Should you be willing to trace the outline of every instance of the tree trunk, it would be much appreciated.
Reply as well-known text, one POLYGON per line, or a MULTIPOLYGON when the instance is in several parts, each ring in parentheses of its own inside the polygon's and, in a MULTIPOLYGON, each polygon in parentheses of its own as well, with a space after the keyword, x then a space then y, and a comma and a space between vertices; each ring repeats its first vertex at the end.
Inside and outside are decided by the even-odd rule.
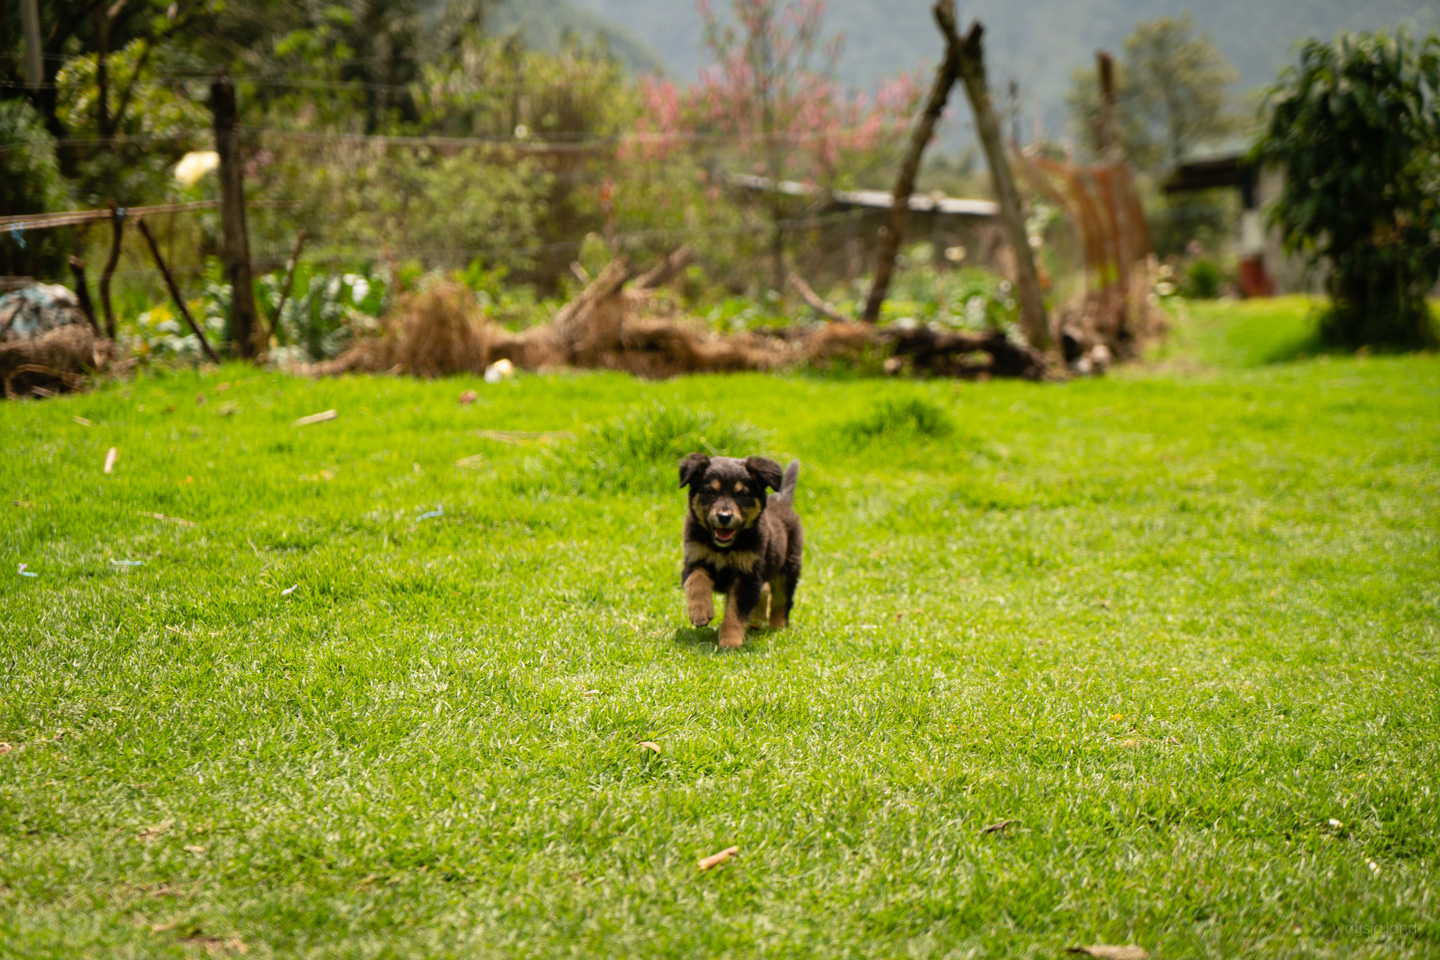
POLYGON ((44 81, 39 16, 36 0, 21 0, 22 29, 24 40, 24 62, 26 88, 33 93, 41 89, 44 81))
POLYGON ((224 275, 231 288, 230 326, 231 336, 239 356, 248 359, 254 357, 257 326, 243 192, 243 162, 240 153, 237 131, 237 113, 234 87, 227 76, 212 81, 210 106, 213 114, 216 148, 219 159, 224 275))

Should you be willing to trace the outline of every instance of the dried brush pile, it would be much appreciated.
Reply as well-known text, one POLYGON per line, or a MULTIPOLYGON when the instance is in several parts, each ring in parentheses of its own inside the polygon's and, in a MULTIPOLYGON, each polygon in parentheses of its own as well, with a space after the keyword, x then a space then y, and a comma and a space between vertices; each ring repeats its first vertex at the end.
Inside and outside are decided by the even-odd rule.
POLYGON ((0 342, 0 380, 6 398, 29 396, 51 396, 59 392, 82 389, 94 374, 107 368, 116 355, 115 341, 95 335, 88 326, 73 324, 55 328, 33 339, 5 342, 0 342))
POLYGON ((363 339, 338 358, 306 366, 304 372, 317 376, 337 375, 348 372, 380 372, 403 373, 430 378, 484 370, 491 359, 490 341, 492 329, 468 289, 456 283, 436 283, 402 297, 388 318, 383 335, 363 339))
POLYGON ((93 374, 108 367, 117 354, 116 343, 100 335, 92 320, 84 313, 75 294, 61 285, 35 284, 0 298, 0 385, 6 398, 25 396, 51 396, 58 392, 82 389, 93 374))
POLYGON ((659 287, 690 263, 691 249, 682 246, 643 274, 633 274, 623 258, 612 262, 546 324, 515 333, 486 322, 469 291, 457 283, 437 283, 404 298, 382 336, 365 340, 337 359, 304 368, 313 375, 331 375, 353 371, 404 373, 429 377, 465 372, 482 372, 488 364, 506 359, 519 368, 542 371, 569 368, 618 370, 648 379, 695 373, 764 371, 888 356, 886 370, 947 377, 1010 376, 1038 379, 1046 375, 1045 357, 999 333, 936 332, 927 328, 881 329, 855 321, 830 309, 797 277, 792 282, 832 322, 816 326, 720 335, 695 320, 657 316, 652 301, 659 287))

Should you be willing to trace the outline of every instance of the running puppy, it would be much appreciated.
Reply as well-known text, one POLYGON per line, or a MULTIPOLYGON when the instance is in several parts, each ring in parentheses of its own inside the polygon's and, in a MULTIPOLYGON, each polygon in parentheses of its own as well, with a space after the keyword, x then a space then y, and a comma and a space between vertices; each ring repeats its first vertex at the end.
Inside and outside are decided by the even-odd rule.
POLYGON ((778 629, 787 626, 801 569, 803 537, 800 521, 792 506, 799 470, 799 461, 792 461, 782 474, 779 464, 762 456, 740 459, 692 453, 679 464, 680 486, 689 488, 687 513, 683 532, 684 564, 682 579, 690 622, 700 628, 714 620, 714 592, 728 596, 719 631, 719 647, 732 648, 742 645, 748 623, 778 629), (766 488, 779 491, 767 500, 766 488))

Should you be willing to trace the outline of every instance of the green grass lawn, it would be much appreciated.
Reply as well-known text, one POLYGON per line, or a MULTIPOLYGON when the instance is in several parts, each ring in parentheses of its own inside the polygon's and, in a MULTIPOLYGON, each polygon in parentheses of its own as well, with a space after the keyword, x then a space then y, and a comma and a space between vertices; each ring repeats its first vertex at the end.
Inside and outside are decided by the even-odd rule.
POLYGON ((1343 357, 1264 365, 1275 330, 1222 310, 1182 322, 1176 344, 1194 344, 1200 370, 1164 364, 1071 384, 853 381, 735 375, 646 384, 615 375, 528 377, 498 385, 371 378, 312 383, 242 368, 141 378, 54 401, 0 403, 0 956, 480 957, 507 956, 1061 957, 1071 944, 1141 944, 1157 957, 1440 957, 1440 357, 1343 357), (682 611, 676 454, 700 446, 799 458, 808 554, 792 627, 725 654, 682 611), (734 844, 740 856, 706 873, 696 860, 734 844), (330 408, 337 420, 296 428, 291 420, 330 408), (496 431, 565 431, 553 437, 497 437, 496 431))

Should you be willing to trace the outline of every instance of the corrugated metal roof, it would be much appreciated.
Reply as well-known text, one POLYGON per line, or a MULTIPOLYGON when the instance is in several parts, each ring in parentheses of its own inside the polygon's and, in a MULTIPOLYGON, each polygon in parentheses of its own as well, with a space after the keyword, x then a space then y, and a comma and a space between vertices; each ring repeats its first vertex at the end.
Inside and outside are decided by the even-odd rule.
MULTIPOLYGON (((949 215, 979 217, 996 217, 999 212, 998 205, 992 201, 951 197, 940 194, 912 194, 907 202, 910 210, 920 212, 936 212, 949 215)), ((764 193, 773 190, 789 196, 812 197, 821 195, 821 188, 795 181, 783 180, 772 186, 772 181, 766 177, 744 174, 727 174, 725 178, 730 184, 764 193)), ((889 210, 893 202, 892 192, 876 190, 856 190, 852 191, 835 191, 832 195, 836 202, 847 205, 889 210)))

